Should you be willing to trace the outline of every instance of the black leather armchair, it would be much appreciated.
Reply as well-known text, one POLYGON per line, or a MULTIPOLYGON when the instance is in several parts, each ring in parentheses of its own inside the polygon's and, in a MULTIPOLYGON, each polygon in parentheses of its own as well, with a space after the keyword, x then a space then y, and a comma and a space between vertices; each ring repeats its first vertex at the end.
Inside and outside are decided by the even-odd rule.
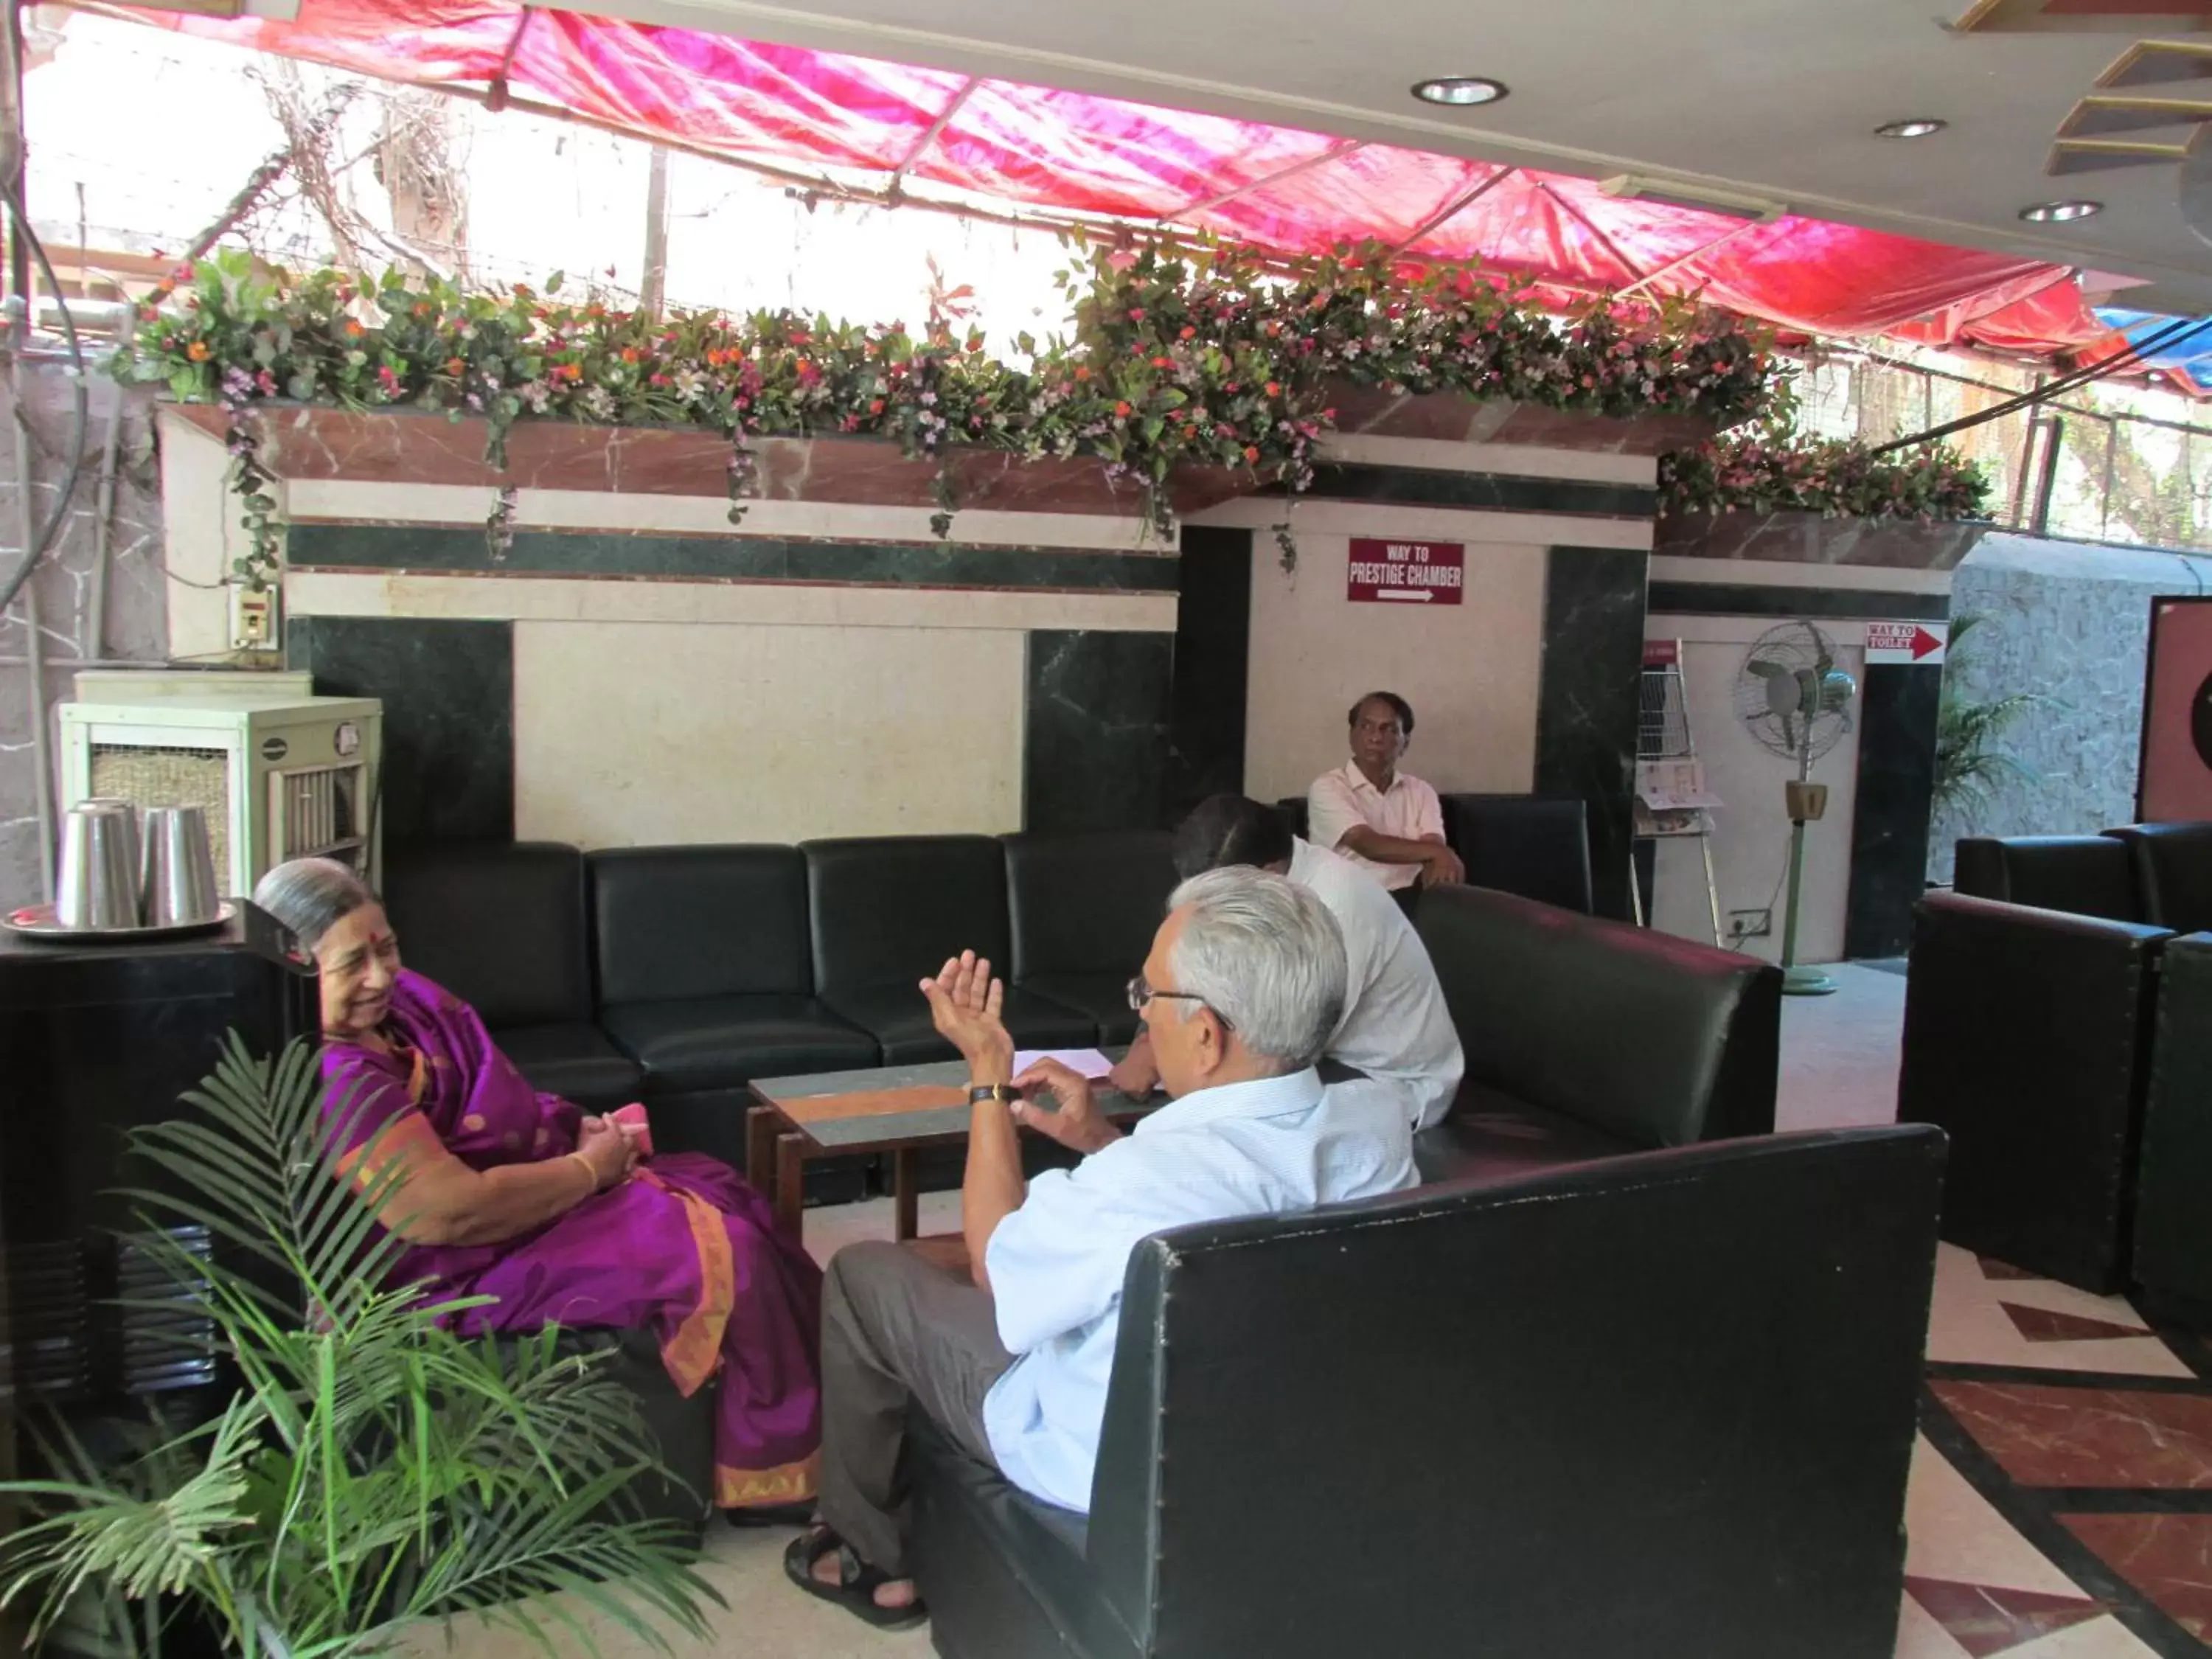
POLYGON ((1904 1504, 1933 1269, 1942 1138, 1929 1129, 1888 1127, 1774 1137, 1609 1160, 1486 1187, 1439 1189, 1314 1213, 1191 1227, 1146 1240, 1130 1258, 1090 1516, 1042 1506, 920 1424, 912 1443, 919 1579, 946 1659, 1016 1659, 1022 1656, 1445 1659, 1890 1659, 1901 1594, 1904 1504))
POLYGON ((1441 797, 1448 841, 1464 863, 1468 884, 1509 892, 1589 915, 1594 908, 1586 805, 1582 799, 1496 794, 1451 794, 1441 797))
MULTIPOLYGON (((614 1039, 642 1066, 657 1146, 708 1152, 741 1168, 744 1163, 746 1086, 752 1078, 866 1066, 877 1062, 878 1047, 872 1036, 829 1012, 813 995, 805 866, 795 848, 775 846, 696 846, 613 850, 595 854, 590 860, 602 1022, 614 1039)), ((809 1183, 815 1188, 831 1176, 823 1170, 809 1183)), ((848 1172, 848 1185, 858 1194, 858 1177, 848 1172)))
POLYGON ((1004 839, 1012 941, 1011 983, 1093 1021, 1100 1042, 1119 1044, 1133 1041, 1139 1018, 1128 1009, 1125 986, 1141 967, 1176 883, 1170 836, 1166 832, 1138 831, 1064 836, 1013 835, 1004 839))
POLYGON ((2152 1005, 2159 949, 2169 935, 2155 927, 1938 892, 1920 902, 1909 973, 1899 1097, 1899 1119, 1939 1125, 1952 1137, 1942 1236, 1963 1247, 2096 1293, 2118 1288, 2127 1268, 2136 1152, 2149 1068, 2152 1005))
POLYGON ((2138 1160, 2132 1273, 2147 1311, 2202 1330, 2212 1328, 2212 934, 2200 933, 2169 940, 2160 956, 2153 1053, 2138 1160))
POLYGON ((1518 896, 1468 886, 1432 889, 1418 914, 1417 927, 1434 963, 1467 1059, 1467 1075, 1451 1115, 1416 1139, 1416 1154, 1425 1180, 1485 1179, 1620 1152, 1771 1132, 1778 1071, 1780 971, 1754 959, 1518 896))
POLYGON ((476 1008, 496 1042, 534 1086, 593 1109, 609 1109, 640 1097, 643 1068, 617 1048, 594 1021, 583 857, 575 848, 559 843, 449 844, 392 859, 386 872, 384 900, 405 962, 476 1008))
POLYGON ((2127 848, 2132 864, 2135 890, 2140 904, 2139 920, 2182 934, 2212 930, 2212 823, 2186 822, 2140 824, 2105 832, 2127 848))
MULTIPOLYGON (((917 983, 963 949, 973 949, 1001 966, 1011 962, 1005 854, 999 841, 981 836, 945 836, 816 841, 804 844, 816 987, 825 1006, 877 1039, 885 1064, 902 1065, 954 1058, 954 1049, 935 1033, 917 983)), ((1002 1010, 1006 1028, 1024 1048, 1091 1046, 1098 1040, 1096 1021, 1032 992, 1009 987, 1002 1010)))
POLYGON ((2113 837, 2102 835, 1962 838, 1956 844, 1954 890, 1960 895, 2124 921, 2144 920, 2127 847, 2113 837))

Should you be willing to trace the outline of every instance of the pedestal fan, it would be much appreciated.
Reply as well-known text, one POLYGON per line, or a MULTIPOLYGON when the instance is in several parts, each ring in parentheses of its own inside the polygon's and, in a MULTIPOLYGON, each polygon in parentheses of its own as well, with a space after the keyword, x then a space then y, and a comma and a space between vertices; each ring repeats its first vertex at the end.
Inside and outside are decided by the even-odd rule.
POLYGON ((1833 643, 1812 623, 1800 619, 1772 629, 1752 645, 1740 673, 1735 700, 1735 712, 1760 744, 1796 763, 1797 776, 1784 784, 1785 805, 1791 824, 1782 955, 1786 994, 1826 995, 1838 988, 1831 976, 1796 961, 1806 825, 1824 817, 1828 786, 1811 782, 1812 768, 1851 729, 1850 708, 1858 690, 1852 677, 1837 667, 1833 643))

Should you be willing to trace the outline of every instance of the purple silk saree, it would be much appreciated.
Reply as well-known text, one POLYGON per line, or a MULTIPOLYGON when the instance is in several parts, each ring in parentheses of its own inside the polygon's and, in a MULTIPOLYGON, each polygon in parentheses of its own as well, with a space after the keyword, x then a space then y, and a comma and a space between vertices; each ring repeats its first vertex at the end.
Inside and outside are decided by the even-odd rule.
MULTIPOLYGON (((801 1249, 779 1236, 769 1206, 726 1164, 702 1154, 659 1154, 641 1164, 631 1177, 534 1231, 491 1246, 410 1246, 395 1273, 442 1296, 488 1295, 499 1301, 462 1315, 463 1330, 532 1330, 544 1326, 652 1329, 671 1376, 685 1396, 718 1379, 715 1502, 727 1508, 793 1504, 814 1496, 819 1440, 818 1331, 821 1273, 801 1249)), ((582 1112, 574 1103, 532 1091, 466 1005, 421 975, 402 969, 395 984, 386 1030, 396 1049, 389 1057, 347 1042, 326 1045, 322 1063, 331 1127, 354 1156, 389 1122, 380 1154, 433 1139, 474 1169, 559 1158, 574 1149, 582 1112)))

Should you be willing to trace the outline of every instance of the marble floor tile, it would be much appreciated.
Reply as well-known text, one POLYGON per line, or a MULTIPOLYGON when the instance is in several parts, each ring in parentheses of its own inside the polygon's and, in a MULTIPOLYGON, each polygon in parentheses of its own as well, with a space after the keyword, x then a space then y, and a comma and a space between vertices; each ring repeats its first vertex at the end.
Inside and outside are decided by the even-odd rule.
POLYGON ((1852 963, 1827 968, 1839 988, 1832 997, 1784 999, 1777 1109, 1777 1129, 1788 1130, 1887 1123, 1895 1121, 1906 981, 1899 976, 1852 963))
POLYGON ((2212 1514, 2087 1514, 2062 1516, 2062 1522, 2110 1566, 2145 1595, 2163 1612, 2201 1641, 2212 1641, 2212 1514))
POLYGON ((1973 1659, 2014 1652, 2045 1637, 2106 1616, 2103 1604, 2081 1595, 2016 1589, 1907 1576, 1906 1595, 1924 1608, 1973 1659))
POLYGON ((2077 1585, 2023 1537, 1923 1436, 1915 1441, 1908 1487, 1905 1521, 1907 1544, 1905 1570, 1908 1577, 2073 1597, 2084 1595, 2077 1585))
POLYGON ((1945 1243, 1939 1246, 1927 1356, 1930 1361, 2185 1378, 2192 1375, 2191 1369, 2147 1328, 2141 1316, 2121 1297, 2100 1297, 1999 1265, 1996 1277, 1972 1253, 1945 1243))
POLYGON ((1937 1379, 1929 1386, 1954 1418, 2017 1483, 2038 1487, 2094 1487, 2197 1491, 2212 1490, 2212 1395, 2046 1384, 1937 1379))

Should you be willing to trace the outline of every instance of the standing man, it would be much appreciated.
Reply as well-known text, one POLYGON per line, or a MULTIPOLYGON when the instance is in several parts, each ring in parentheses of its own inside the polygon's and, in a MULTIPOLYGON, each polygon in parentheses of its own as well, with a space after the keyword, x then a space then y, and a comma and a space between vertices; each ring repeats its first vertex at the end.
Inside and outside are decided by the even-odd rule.
POLYGON ((1440 800, 1431 785, 1398 769, 1415 725, 1413 710, 1402 697, 1380 690, 1361 699, 1349 712, 1352 758, 1346 766, 1316 779, 1308 793, 1309 835, 1316 846, 1340 854, 1366 870, 1391 891, 1464 881, 1464 865, 1446 842, 1440 800))

